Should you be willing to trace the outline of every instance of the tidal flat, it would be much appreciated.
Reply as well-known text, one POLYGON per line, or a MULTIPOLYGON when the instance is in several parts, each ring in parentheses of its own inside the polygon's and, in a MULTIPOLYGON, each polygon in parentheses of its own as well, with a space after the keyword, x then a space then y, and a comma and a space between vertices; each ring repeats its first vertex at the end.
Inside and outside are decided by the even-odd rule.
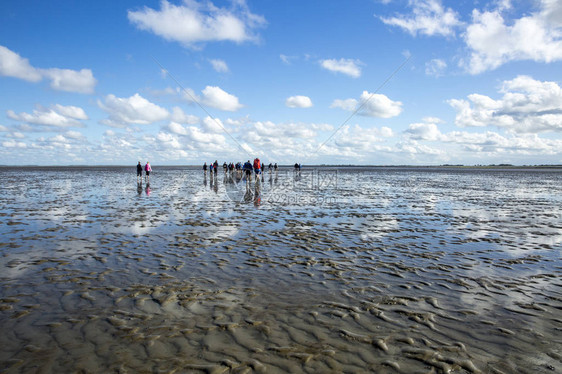
POLYGON ((248 182, 220 171, 213 179, 197 168, 153 166, 149 186, 144 180, 138 185, 134 167, 0 168, 0 347, 0 373, 476 373, 557 373, 562 371, 562 169, 397 168, 304 168, 299 175, 287 168, 248 182))

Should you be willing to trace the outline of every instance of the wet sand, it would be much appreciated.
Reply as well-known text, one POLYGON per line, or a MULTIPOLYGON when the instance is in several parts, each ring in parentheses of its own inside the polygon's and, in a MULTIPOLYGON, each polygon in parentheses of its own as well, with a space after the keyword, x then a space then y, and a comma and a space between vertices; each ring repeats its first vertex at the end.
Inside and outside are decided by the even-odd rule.
POLYGON ((201 171, 178 168, 154 168, 150 185, 137 185, 133 168, 69 168, 27 169, 0 169, 3 186, 0 196, 0 372, 5 373, 174 373, 368 373, 554 373, 562 371, 562 172, 558 170, 399 169, 304 170, 299 177, 286 170, 249 184, 218 174, 217 178, 204 177, 201 171))

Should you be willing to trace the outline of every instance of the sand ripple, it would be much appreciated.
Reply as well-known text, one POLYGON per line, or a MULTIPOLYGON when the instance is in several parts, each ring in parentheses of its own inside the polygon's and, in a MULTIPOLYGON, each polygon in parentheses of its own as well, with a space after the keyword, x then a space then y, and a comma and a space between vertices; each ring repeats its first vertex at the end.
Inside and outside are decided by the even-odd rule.
POLYGON ((316 176, 279 174, 241 191, 250 203, 232 201, 233 188, 239 188, 240 181, 221 177, 205 181, 200 172, 170 168, 155 173, 149 194, 137 187, 131 170, 0 170, 6 189, 1 197, 0 276, 0 371, 4 373, 53 372, 90 372, 273 373, 296 372, 469 373, 557 372, 562 369, 562 263, 562 174, 557 172, 452 170, 382 169, 337 172, 337 185, 314 185, 316 176))

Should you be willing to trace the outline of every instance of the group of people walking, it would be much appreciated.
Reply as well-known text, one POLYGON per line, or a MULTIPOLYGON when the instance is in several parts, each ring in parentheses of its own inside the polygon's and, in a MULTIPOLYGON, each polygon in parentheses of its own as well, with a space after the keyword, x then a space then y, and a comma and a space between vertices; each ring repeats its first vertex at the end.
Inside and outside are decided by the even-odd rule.
MULTIPOLYGON (((260 174, 265 174, 265 164, 263 164, 259 158, 255 158, 252 164, 249 159, 244 163, 240 162, 234 163, 230 163, 224 162, 222 166, 225 174, 229 172, 233 173, 235 170, 237 174, 244 174, 247 178, 251 179, 252 175, 252 171, 256 176, 257 179, 260 174)), ((143 170, 145 174, 145 179, 148 184, 149 181, 149 176, 152 169, 148 160, 144 166, 139 161, 137 165, 137 182, 142 182, 143 170)), ((206 174, 208 169, 211 174, 217 175, 219 167, 218 161, 216 160, 208 166, 206 161, 203 166, 203 170, 206 174)), ((277 163, 274 164, 270 163, 267 167, 270 173, 279 171, 277 163)), ((300 171, 301 165, 297 163, 294 165, 295 171, 300 171)))
MULTIPOLYGON (((223 170, 225 174, 229 172, 231 173, 235 172, 238 174, 244 174, 247 178, 251 179, 252 171, 256 176, 256 178, 261 174, 265 173, 265 164, 263 164, 259 158, 255 158, 252 164, 249 159, 244 163, 240 162, 234 163, 230 163, 224 162, 222 166, 223 170)), ((216 160, 209 165, 205 162, 202 169, 206 174, 208 169, 211 174, 217 175, 219 167, 218 161, 216 160)), ((269 162, 268 168, 269 172, 278 171, 278 167, 277 163, 273 164, 269 162)))

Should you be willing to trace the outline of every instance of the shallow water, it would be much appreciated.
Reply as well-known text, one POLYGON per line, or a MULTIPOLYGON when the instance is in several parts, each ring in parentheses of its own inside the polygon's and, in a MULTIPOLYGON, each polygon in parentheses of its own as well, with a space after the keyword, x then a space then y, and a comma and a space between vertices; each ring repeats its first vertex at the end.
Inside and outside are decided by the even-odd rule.
POLYGON ((562 371, 562 170, 419 169, 409 168, 304 169, 299 176, 287 170, 249 182, 220 173, 215 179, 189 168, 155 168, 149 187, 137 184, 134 168, 2 168, 0 174, 3 183, 0 198, 0 371, 4 373, 116 372, 245 373, 315 372, 450 373, 549 373, 562 371))

